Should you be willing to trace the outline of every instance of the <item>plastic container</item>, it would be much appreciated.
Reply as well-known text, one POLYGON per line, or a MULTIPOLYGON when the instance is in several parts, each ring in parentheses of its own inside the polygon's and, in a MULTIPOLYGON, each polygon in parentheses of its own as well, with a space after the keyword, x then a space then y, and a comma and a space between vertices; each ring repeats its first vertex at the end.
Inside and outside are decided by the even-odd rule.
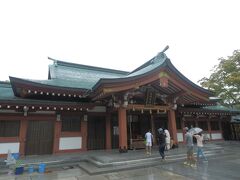
POLYGON ((34 167, 33 166, 29 166, 28 168, 28 172, 31 173, 35 172, 34 171, 34 167))
POLYGON ((16 160, 18 160, 20 156, 20 154, 18 153, 12 153, 12 157, 16 160))
POLYGON ((24 167, 16 167, 15 171, 15 175, 18 175, 23 174, 24 170, 24 167))
POLYGON ((40 173, 44 173, 45 171, 46 164, 42 163, 38 165, 40 166, 39 167, 38 172, 40 173))

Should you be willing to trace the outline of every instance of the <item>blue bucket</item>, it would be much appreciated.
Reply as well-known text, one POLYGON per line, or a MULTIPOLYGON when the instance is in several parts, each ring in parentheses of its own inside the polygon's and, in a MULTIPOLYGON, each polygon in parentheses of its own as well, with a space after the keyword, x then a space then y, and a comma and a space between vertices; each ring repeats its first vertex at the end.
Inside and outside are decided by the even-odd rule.
POLYGON ((40 173, 44 173, 45 171, 46 164, 42 163, 38 165, 40 166, 39 167, 38 172, 40 173))
POLYGON ((31 173, 35 172, 34 171, 34 167, 33 166, 29 166, 28 168, 28 172, 31 173))
POLYGON ((15 175, 18 175, 23 174, 24 170, 24 167, 17 167, 15 170, 15 175))

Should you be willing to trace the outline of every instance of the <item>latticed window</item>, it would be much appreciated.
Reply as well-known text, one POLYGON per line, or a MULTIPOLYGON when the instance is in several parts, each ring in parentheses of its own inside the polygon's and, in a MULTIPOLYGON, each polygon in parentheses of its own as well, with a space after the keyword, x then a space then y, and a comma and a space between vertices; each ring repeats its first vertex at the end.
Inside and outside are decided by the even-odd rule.
POLYGON ((19 120, 13 120, 15 121, 9 120, 10 121, 5 120, 1 120, 0 123, 0 137, 15 137, 19 136, 20 122, 19 120))
POLYGON ((220 130, 219 122, 217 121, 212 121, 210 122, 211 128, 211 130, 220 130))
POLYGON ((187 127, 189 128, 196 127, 196 125, 195 121, 191 120, 188 120, 184 122, 186 128, 187 127))
POLYGON ((198 126, 202 129, 206 131, 208 130, 208 128, 207 121, 198 121, 198 126))
POLYGON ((62 117, 62 131, 73 132, 77 132, 81 130, 81 120, 80 116, 66 116, 62 117))

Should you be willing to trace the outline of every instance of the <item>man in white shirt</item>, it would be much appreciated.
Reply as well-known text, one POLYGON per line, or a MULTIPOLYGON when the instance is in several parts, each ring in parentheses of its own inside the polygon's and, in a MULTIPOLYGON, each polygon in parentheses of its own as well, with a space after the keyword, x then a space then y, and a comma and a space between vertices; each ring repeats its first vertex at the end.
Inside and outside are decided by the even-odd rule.
POLYGON ((171 139, 169 131, 166 129, 164 129, 164 132, 166 136, 165 140, 166 138, 166 150, 169 150, 170 148, 170 139, 171 139))
POLYGON ((145 134, 146 148, 146 154, 151 155, 151 150, 153 138, 153 136, 151 132, 151 130, 150 130, 145 134))

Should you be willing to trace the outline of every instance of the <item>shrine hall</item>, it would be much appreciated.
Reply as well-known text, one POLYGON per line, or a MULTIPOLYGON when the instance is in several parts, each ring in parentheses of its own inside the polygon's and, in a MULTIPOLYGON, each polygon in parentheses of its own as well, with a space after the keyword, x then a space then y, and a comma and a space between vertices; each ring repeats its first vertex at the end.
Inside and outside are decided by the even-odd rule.
POLYGON ((203 128, 205 138, 211 141, 219 141, 231 139, 231 117, 235 112, 220 106, 213 93, 194 83, 177 70, 165 53, 167 48, 151 59, 130 72, 105 68, 72 63, 49 58, 50 62, 47 80, 33 80, 10 76, 8 81, 0 82, 0 156, 6 156, 9 149, 14 153, 19 153, 23 156, 32 155, 53 154, 105 149, 119 149, 119 152, 127 152, 133 149, 144 148, 144 135, 150 128, 154 138, 154 145, 157 145, 157 128, 167 128, 175 143, 182 143, 184 139, 184 126, 203 128))

